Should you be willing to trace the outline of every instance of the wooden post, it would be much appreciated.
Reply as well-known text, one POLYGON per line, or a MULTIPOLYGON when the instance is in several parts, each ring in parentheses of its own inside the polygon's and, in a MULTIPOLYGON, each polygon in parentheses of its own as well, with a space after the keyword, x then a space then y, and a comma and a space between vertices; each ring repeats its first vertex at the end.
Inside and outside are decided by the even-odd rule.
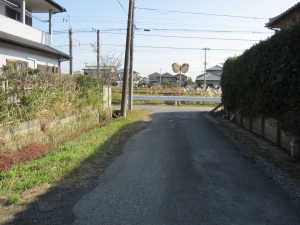
POLYGON ((281 135, 280 124, 278 120, 276 123, 276 146, 280 146, 281 144, 281 135))
POLYGON ((261 131, 260 135, 263 139, 264 138, 264 134, 265 120, 264 116, 262 116, 261 119, 261 131))
POLYGON ((130 53, 132 33, 131 31, 132 27, 132 16, 133 6, 134 0, 130 0, 129 3, 129 8, 127 30, 126 46, 125 55, 124 69, 123 76, 123 87, 122 92, 121 111, 121 115, 122 117, 126 117, 127 105, 127 101, 128 79, 129 69, 130 53))
POLYGON ((243 128, 243 117, 244 116, 240 115, 240 124, 243 128))
POLYGON ((73 73, 73 49, 72 34, 72 28, 70 28, 69 31, 69 54, 70 56, 69 65, 70 69, 69 67, 70 72, 69 70, 70 75, 74 74, 73 73))

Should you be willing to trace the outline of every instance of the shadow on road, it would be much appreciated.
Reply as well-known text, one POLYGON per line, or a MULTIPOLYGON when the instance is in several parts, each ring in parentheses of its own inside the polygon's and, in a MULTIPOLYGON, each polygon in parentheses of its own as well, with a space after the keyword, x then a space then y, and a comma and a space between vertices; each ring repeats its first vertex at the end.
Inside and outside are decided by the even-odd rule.
POLYGON ((99 177, 105 169, 114 159, 114 158, 122 153, 122 148, 127 139, 135 133, 142 129, 145 125, 145 121, 141 121, 123 126, 120 130, 102 145, 97 146, 105 154, 96 160, 92 157, 88 158, 80 164, 69 175, 65 177, 50 188, 45 193, 38 196, 34 202, 28 204, 25 210, 16 214, 13 219, 14 220, 3 224, 11 225, 40 224, 45 225, 68 224, 72 224, 75 218, 72 212, 72 208, 81 197, 95 189, 99 182, 99 177), (118 144, 112 143, 118 136, 118 144), (132 132, 132 127, 139 127, 133 131, 132 132))

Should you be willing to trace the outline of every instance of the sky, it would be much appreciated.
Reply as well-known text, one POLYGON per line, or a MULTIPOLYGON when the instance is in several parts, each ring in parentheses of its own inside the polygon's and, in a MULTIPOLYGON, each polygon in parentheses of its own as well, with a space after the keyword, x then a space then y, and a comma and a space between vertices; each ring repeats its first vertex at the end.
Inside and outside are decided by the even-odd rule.
MULTIPOLYGON (((190 64, 189 71, 185 74, 194 80, 199 75, 203 73, 205 60, 205 48, 209 48, 206 52, 206 68, 221 64, 229 57, 238 56, 261 40, 264 40, 273 35, 274 31, 268 29, 264 26, 269 20, 285 11, 297 3, 297 0, 228 0, 224 1, 218 0, 186 0, 182 1, 176 0, 135 0, 135 23, 134 54, 134 68, 143 78, 155 72, 176 74, 172 70, 171 65, 176 62, 180 64, 186 63, 190 64)), ((100 30, 100 55, 114 54, 122 57, 123 69, 128 15, 129 0, 88 0, 84 1, 54 0, 68 11, 56 14, 53 17, 53 47, 65 53, 69 54, 68 24, 63 21, 68 20, 73 31, 73 71, 81 70, 87 65, 96 65, 96 54, 91 44, 96 44, 97 36, 95 30, 100 30)), ((48 24, 34 18, 33 26, 44 31, 48 31, 48 24)), ((69 62, 62 62, 62 72, 69 73, 69 62)), ((48 14, 34 14, 42 20, 47 20, 48 14)))

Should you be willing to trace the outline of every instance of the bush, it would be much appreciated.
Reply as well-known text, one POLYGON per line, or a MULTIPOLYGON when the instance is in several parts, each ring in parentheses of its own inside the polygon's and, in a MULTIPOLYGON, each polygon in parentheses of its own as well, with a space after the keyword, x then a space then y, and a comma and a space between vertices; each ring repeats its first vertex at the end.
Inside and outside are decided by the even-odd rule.
POLYGON ((300 32, 299 28, 300 24, 299 16, 291 23, 270 38, 257 44, 244 52, 241 56, 228 58, 224 64, 221 82, 222 90, 222 100, 225 107, 234 112, 238 111, 243 116, 251 117, 262 116, 280 121, 282 127, 288 134, 300 137, 300 120, 299 115, 300 97, 300 90, 299 86, 300 80, 300 45, 299 47, 300 32))
POLYGON ((1 87, 0 90, 0 121, 2 125, 8 123, 16 123, 46 116, 60 115, 63 112, 76 109, 85 106, 92 106, 100 108, 102 101, 102 85, 98 79, 86 76, 81 76, 63 75, 47 73, 39 73, 39 70, 34 70, 29 68, 15 72, 8 67, 2 67, 1 80, 8 84, 5 90, 1 87))

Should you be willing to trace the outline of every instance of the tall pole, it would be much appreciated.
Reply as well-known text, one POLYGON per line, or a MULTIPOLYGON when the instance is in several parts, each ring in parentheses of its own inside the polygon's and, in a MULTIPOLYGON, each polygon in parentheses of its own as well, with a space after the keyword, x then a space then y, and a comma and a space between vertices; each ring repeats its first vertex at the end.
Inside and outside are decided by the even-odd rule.
POLYGON ((49 11, 49 28, 50 40, 50 44, 52 47, 52 35, 53 37, 52 30, 52 16, 53 12, 50 8, 49 11))
POLYGON ((134 19, 134 14, 135 0, 133 0, 132 13, 132 21, 131 34, 131 38, 130 55, 130 70, 129 75, 130 73, 129 86, 129 110, 132 111, 133 99, 133 79, 134 73, 133 66, 134 48, 134 32, 135 28, 134 19))
POLYGON ((161 67, 160 69, 160 86, 161 84, 161 67))
POLYGON ((101 31, 97 30, 97 75, 100 81, 100 32, 101 31))
POLYGON ((206 63, 207 65, 206 60, 206 50, 209 50, 209 48, 203 48, 203 49, 205 52, 205 56, 204 69, 204 86, 206 89, 206 63))
POLYGON ((123 85, 122 94, 121 111, 121 115, 122 117, 126 117, 126 112, 127 94, 127 89, 128 89, 127 85, 129 69, 130 48, 131 40, 132 19, 133 4, 133 0, 130 0, 129 3, 128 23, 127 28, 127 35, 126 44, 125 57, 124 66, 123 85))
POLYGON ((70 28, 69 31, 69 51, 70 59, 69 64, 70 62, 70 69, 69 67, 70 71, 70 75, 74 74, 73 73, 73 48, 72 33, 72 28, 70 28))

